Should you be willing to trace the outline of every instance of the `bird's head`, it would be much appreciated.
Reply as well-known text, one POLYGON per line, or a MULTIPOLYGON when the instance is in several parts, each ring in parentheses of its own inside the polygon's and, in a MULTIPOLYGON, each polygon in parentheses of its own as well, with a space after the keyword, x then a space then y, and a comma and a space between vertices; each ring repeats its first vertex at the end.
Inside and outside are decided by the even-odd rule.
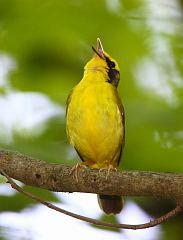
POLYGON ((108 54, 103 50, 102 44, 99 38, 97 38, 97 48, 96 50, 93 46, 92 48, 94 52, 94 55, 92 59, 86 64, 85 69, 86 71, 90 71, 94 72, 98 71, 102 72, 104 76, 106 79, 106 81, 117 87, 120 79, 120 70, 116 61, 108 54))

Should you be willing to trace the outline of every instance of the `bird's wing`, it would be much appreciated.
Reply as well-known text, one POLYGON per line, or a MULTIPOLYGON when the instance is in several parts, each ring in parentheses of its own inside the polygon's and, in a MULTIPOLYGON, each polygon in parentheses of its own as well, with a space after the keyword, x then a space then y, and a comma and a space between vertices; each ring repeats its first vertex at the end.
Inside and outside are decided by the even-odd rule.
POLYGON ((120 111, 122 119, 123 132, 123 136, 122 141, 120 147, 120 152, 118 162, 118 166, 120 163, 120 162, 123 150, 125 143, 125 113, 123 105, 121 100, 120 97, 118 97, 117 102, 118 107, 120 111))

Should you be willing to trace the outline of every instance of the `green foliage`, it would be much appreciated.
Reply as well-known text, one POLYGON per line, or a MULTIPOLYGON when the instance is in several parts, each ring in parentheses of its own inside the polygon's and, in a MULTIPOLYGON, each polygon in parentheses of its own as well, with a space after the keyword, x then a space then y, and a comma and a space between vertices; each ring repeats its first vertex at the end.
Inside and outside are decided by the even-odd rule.
MULTIPOLYGON (((114 215, 108 215, 104 214, 98 219, 105 222, 119 223, 114 215)), ((120 232, 122 230, 118 229, 113 228, 113 229, 106 227, 99 226, 92 224, 91 225, 91 226, 101 229, 103 229, 116 232, 120 232)))
MULTIPOLYGON (((1 208, 0 211, 19 211, 34 204, 35 204, 35 202, 29 198, 25 196, 18 193, 13 194, 15 195, 9 196, 1 196, 0 199, 0 204, 1 208)), ((58 200, 55 195, 54 195, 50 192, 42 189, 34 188, 27 186, 22 188, 32 193, 38 196, 39 196, 47 201, 53 202, 57 202, 58 200)))
MULTIPOLYGON (((170 15, 164 18, 151 14, 147 7, 147 2, 138 0, 126 1, 113 1, 118 3, 117 7, 109 1, 87 0, 76 1, 42 0, 33 1, 29 0, 24 1, 16 0, 0 0, 0 52, 14 58, 17 66, 15 70, 11 71, 8 76, 9 84, 13 90, 25 92, 38 92, 46 95, 52 101, 64 107, 68 95, 72 88, 79 82, 82 77, 84 64, 92 57, 91 46, 96 44, 96 38, 100 36, 105 50, 117 60, 121 69, 121 80, 119 91, 122 97, 126 114, 126 144, 120 169, 129 169, 183 172, 182 160, 183 152, 183 131, 182 126, 183 118, 182 114, 183 104, 183 75, 182 20, 178 16, 172 19, 170 15), (139 65, 144 62, 152 61, 155 65, 155 69, 159 69, 158 75, 158 87, 154 87, 152 80, 157 78, 147 65, 139 65), (166 22, 167 26, 162 25, 166 22)), ((65 131, 65 123, 63 117, 58 116, 49 120, 43 133, 37 137, 14 132, 12 143, 1 142, 1 147, 16 150, 29 155, 52 162, 73 164, 78 160, 69 161, 71 157, 67 154, 69 147, 65 131)), ((0 196, 1 211, 18 211, 33 203, 28 199, 17 194, 11 196, 0 196)), ((43 192, 41 196, 52 201, 57 201, 53 195, 43 192)), ((160 11, 171 10, 171 6, 158 4, 160 11)), ((0 97, 8 94, 4 86, 0 86, 0 97)), ((171 229, 179 228, 174 221, 171 229)), ((178 229, 177 234, 173 239, 178 239, 178 229)), ((168 229, 165 228, 165 236, 168 229)))

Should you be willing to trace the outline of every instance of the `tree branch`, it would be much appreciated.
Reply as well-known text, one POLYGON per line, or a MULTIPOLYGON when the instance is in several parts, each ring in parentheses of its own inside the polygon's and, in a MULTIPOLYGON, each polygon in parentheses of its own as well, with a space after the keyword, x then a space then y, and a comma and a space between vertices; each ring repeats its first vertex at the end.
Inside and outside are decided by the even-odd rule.
POLYGON ((106 172, 87 168, 82 168, 78 173, 78 182, 73 173, 71 176, 71 167, 59 164, 53 164, 38 160, 32 158, 12 151, 0 150, 0 167, 7 175, 28 185, 34 186, 53 191, 66 192, 82 192, 100 194, 131 196, 147 196, 168 198, 181 199, 183 198, 183 174, 179 173, 163 173, 151 172, 129 171, 111 171, 107 180, 106 177, 106 172))
POLYGON ((6 177, 8 181, 14 189, 28 197, 44 205, 47 207, 56 211, 75 218, 89 223, 92 224, 99 226, 114 228, 118 228, 129 229, 135 230, 144 229, 156 226, 166 221, 180 213, 182 210, 182 202, 178 203, 176 207, 176 208, 164 215, 149 222, 142 224, 135 225, 127 224, 114 223, 106 222, 94 219, 80 215, 71 212, 58 207, 53 204, 50 203, 31 193, 26 191, 16 184, 1 168, 0 170, 1 174, 5 176, 6 177))
POLYGON ((78 172, 77 179, 73 173, 72 175, 72 168, 70 167, 58 164, 52 164, 23 155, 19 153, 2 150, 0 152, 0 173, 6 177, 13 188, 30 198, 54 210, 92 224, 106 227, 130 229, 137 230, 152 227, 168 220, 182 211, 183 205, 183 191, 182 187, 183 181, 183 174, 169 173, 140 172, 136 171, 111 172, 108 178, 106 180, 106 172, 87 168, 83 168, 78 172), (84 192, 100 194, 108 194, 135 196, 151 196, 173 198, 176 200, 177 204, 176 208, 164 215, 154 220, 144 224, 134 225, 113 223, 109 223, 93 219, 70 212, 60 208, 50 203, 49 203, 35 195, 24 190, 15 183, 11 178, 16 179, 28 185, 39 187, 53 191, 70 192, 84 192))

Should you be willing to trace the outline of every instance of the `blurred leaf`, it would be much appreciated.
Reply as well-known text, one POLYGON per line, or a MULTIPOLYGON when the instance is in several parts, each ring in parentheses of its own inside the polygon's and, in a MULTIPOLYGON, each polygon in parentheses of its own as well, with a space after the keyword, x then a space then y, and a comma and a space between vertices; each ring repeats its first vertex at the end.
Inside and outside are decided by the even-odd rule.
MULTIPOLYGON (((34 201, 20 193, 17 193, 12 196, 0 196, 0 204, 1 208, 0 210, 1 212, 6 211, 13 211, 15 212, 20 211, 32 204, 36 204, 38 203, 34 201)), ((44 200, 50 202, 58 202, 56 195, 49 191, 44 190, 39 188, 35 188, 28 186, 26 186, 22 188, 26 190, 27 191, 29 191, 34 194, 39 196, 44 200)), ((59 201, 60 203, 60 200, 59 201)))
MULTIPOLYGON (((104 214, 98 219, 101 221, 113 223, 119 223, 117 220, 116 216, 112 215, 108 215, 104 214)), ((93 226, 100 229, 103 229, 116 232, 120 232, 121 230, 117 228, 111 228, 99 226, 91 224, 93 226)))
POLYGON ((7 180, 4 176, 0 175, 0 185, 2 183, 6 183, 7 181, 7 180))

